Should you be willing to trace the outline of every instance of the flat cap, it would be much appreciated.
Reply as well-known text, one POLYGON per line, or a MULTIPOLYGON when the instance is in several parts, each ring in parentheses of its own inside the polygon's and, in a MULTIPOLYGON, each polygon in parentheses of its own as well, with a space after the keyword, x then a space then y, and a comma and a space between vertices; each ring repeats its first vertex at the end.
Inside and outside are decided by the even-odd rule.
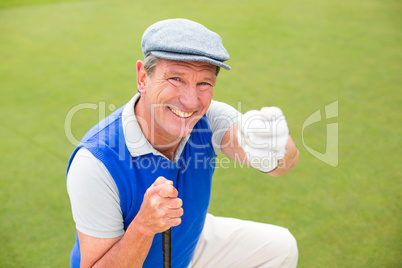
POLYGON ((223 62, 229 60, 229 55, 222 43, 221 37, 216 33, 208 29, 204 26, 196 22, 185 19, 169 19, 157 22, 146 29, 143 35, 141 45, 142 51, 145 57, 151 54, 159 58, 171 60, 184 61, 200 61, 209 63, 230 70, 230 66, 223 62))

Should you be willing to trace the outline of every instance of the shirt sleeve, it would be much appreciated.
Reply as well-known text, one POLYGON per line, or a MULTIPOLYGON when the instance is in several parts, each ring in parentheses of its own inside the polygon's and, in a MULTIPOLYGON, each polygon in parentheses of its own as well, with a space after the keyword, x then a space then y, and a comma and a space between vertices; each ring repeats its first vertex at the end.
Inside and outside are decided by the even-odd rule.
POLYGON ((215 152, 221 152, 221 142, 223 137, 227 131, 233 124, 237 122, 239 113, 236 109, 229 105, 225 103, 217 101, 212 100, 211 104, 207 112, 207 118, 211 128, 212 132, 212 142, 215 152))
POLYGON ((73 217, 78 231, 90 236, 100 238, 113 238, 118 237, 124 234, 124 226, 118 189, 112 177, 102 162, 95 157, 85 148, 80 148, 74 157, 67 176, 67 189, 71 204, 73 217))

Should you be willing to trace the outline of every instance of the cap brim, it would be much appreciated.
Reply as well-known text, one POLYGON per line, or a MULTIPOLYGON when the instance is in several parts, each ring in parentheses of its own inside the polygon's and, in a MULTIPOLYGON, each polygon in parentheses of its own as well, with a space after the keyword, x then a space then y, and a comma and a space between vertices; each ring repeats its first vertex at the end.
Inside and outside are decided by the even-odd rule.
POLYGON ((203 56, 188 54, 184 54, 176 53, 161 51, 153 51, 149 54, 151 54, 159 58, 170 60, 183 61, 197 61, 206 62, 223 68, 227 70, 231 70, 230 66, 220 61, 210 58, 203 56))

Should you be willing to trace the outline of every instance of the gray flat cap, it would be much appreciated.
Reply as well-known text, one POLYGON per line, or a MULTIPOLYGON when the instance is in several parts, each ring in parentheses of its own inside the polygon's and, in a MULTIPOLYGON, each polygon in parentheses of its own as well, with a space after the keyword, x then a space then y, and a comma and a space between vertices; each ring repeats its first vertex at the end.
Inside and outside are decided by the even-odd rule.
POLYGON ((185 19, 169 19, 155 23, 145 30, 142 39, 141 45, 142 51, 145 57, 151 54, 159 58, 171 60, 184 61, 200 61, 209 63, 230 70, 230 66, 223 62, 229 60, 229 55, 222 43, 221 37, 216 33, 211 31, 201 24, 185 19))

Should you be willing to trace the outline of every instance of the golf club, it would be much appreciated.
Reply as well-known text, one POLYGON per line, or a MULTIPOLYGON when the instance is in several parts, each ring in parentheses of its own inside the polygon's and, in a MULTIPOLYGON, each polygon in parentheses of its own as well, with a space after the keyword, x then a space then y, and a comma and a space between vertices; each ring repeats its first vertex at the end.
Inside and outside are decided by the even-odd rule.
POLYGON ((162 233, 162 241, 163 259, 163 268, 171 268, 171 262, 172 240, 172 229, 170 228, 162 233))

